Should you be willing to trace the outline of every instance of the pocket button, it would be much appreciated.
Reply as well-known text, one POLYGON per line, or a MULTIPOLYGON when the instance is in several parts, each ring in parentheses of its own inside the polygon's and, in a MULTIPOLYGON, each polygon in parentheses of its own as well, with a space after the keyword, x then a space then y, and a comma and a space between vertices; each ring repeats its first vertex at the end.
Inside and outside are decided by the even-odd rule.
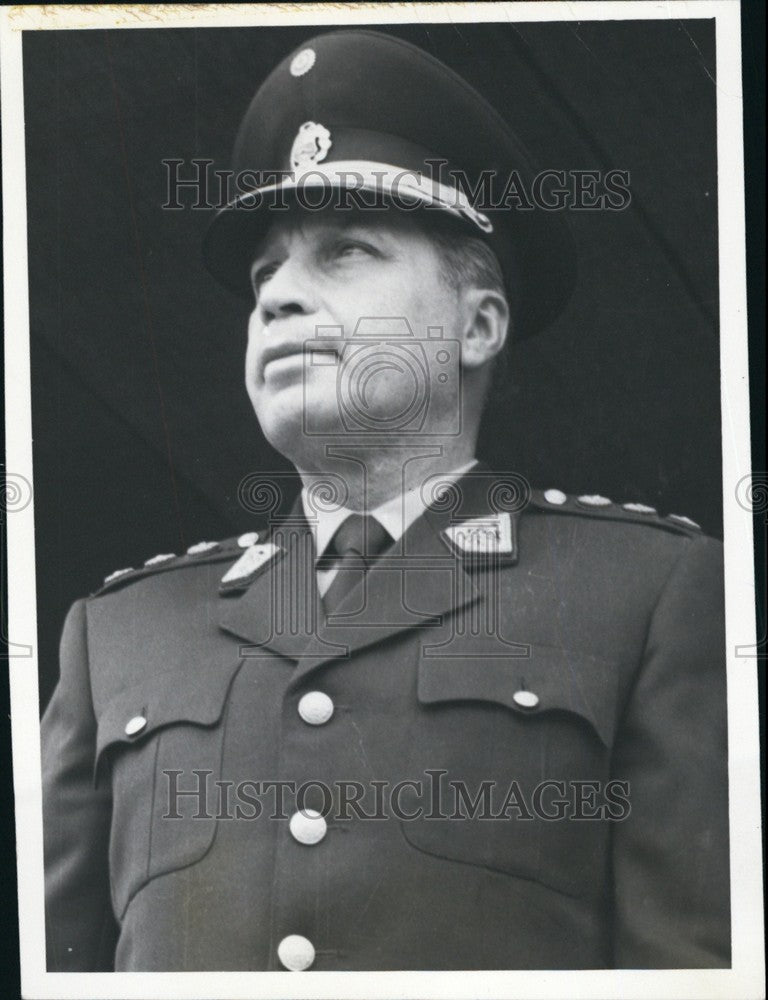
POLYGON ((142 715, 138 715, 131 718, 125 726, 125 733, 129 736, 135 736, 144 730, 147 724, 147 719, 142 715))
POLYGON ((526 690, 518 690, 513 695, 513 700, 518 707, 528 710, 535 709, 539 704, 539 698, 534 692, 526 690))

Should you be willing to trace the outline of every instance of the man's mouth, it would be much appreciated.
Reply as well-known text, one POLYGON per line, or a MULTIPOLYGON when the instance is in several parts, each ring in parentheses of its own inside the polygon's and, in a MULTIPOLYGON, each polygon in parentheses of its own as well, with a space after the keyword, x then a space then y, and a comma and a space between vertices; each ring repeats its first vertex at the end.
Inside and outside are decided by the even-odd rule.
POLYGON ((335 366, 339 360, 339 352, 338 347, 326 344, 316 345, 311 342, 296 344, 278 344, 269 346, 264 349, 261 359, 261 377, 265 379, 270 372, 290 368, 297 364, 302 365, 306 364, 310 366, 335 366))

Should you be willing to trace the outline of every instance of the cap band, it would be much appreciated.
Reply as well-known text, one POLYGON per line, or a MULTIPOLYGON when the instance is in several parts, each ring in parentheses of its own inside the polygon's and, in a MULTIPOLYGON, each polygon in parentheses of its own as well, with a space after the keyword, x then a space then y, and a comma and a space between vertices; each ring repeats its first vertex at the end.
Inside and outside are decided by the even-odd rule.
POLYGON ((231 207, 257 205, 265 195, 283 190, 298 190, 330 187, 334 189, 359 190, 383 194, 394 199, 437 208, 468 221, 487 234, 493 232, 493 225, 486 215, 476 210, 461 190, 426 177, 420 172, 390 164, 361 160, 346 160, 314 163, 307 169, 299 171, 286 171, 284 177, 277 183, 256 188, 240 196, 231 207), (257 203, 256 195, 261 196, 257 203))

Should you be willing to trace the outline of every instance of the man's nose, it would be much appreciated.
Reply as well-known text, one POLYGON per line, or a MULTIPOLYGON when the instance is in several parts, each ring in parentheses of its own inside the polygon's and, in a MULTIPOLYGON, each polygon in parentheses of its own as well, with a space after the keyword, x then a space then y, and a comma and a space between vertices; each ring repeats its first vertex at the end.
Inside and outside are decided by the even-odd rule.
POLYGON ((311 278, 305 269, 298 262, 289 259, 280 264, 277 269, 264 283, 259 292, 257 303, 262 322, 265 326, 274 319, 291 315, 306 315, 315 311, 316 305, 311 278))

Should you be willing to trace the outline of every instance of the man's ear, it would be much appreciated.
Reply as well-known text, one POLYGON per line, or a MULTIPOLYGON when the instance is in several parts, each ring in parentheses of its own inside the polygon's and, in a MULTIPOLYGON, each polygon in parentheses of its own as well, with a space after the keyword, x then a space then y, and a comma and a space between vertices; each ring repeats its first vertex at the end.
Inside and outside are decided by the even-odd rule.
POLYGON ((464 312, 464 325, 462 341, 462 363, 465 368, 472 369, 479 368, 491 361, 504 347, 508 334, 510 322, 510 311, 505 296, 496 290, 469 288, 462 293, 464 312))

